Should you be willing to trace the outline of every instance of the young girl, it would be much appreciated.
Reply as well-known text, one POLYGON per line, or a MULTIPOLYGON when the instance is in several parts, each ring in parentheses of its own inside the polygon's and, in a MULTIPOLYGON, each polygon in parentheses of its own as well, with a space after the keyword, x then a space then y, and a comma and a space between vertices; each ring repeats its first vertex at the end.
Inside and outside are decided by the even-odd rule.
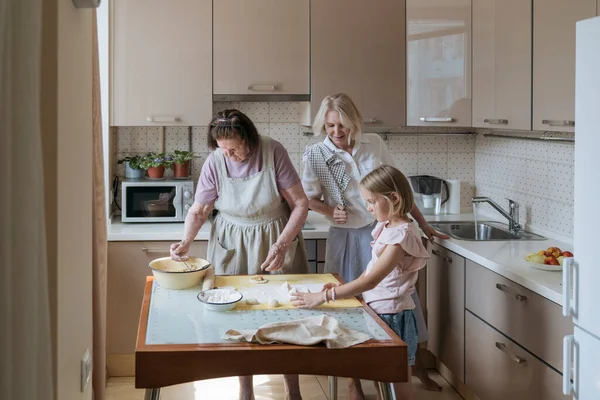
MULTIPOLYGON (((372 257, 365 271, 355 280, 346 284, 326 284, 321 293, 297 293, 292 299, 292 305, 301 308, 315 308, 326 300, 331 301, 335 298, 346 298, 362 294, 364 300, 401 338, 408 345, 408 362, 410 366, 414 365, 417 348, 418 335, 416 320, 413 311, 415 305, 411 297, 418 277, 418 270, 423 269, 429 256, 422 243, 419 232, 407 215, 413 207, 414 200, 411 188, 405 176, 396 168, 383 164, 364 177, 360 183, 361 193, 367 204, 369 210, 378 222, 373 232, 372 257)), ((393 383, 397 399, 409 400, 413 398, 410 380, 406 383, 393 383)), ((358 379, 350 379, 349 386, 351 399, 364 400, 364 395, 358 379)))

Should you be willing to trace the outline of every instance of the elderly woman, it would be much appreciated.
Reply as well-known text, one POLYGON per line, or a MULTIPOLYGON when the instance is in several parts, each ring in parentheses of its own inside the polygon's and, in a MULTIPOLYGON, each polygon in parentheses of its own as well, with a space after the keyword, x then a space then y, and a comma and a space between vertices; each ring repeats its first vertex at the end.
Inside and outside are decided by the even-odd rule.
MULTIPOLYGON (((326 134, 324 141, 308 147, 303 157, 304 167, 302 183, 309 200, 309 208, 325 216, 331 224, 327 239, 325 272, 339 273, 346 283, 355 280, 363 273, 371 258, 372 231, 376 223, 360 193, 359 181, 381 164, 396 165, 381 138, 376 134, 362 134, 362 115, 350 97, 343 92, 325 97, 313 123, 313 133, 317 135, 326 134)), ((442 238, 449 237, 439 233, 430 226, 415 205, 410 214, 430 240, 435 236, 442 238)), ((416 306, 415 313, 418 323, 420 343, 427 340, 427 330, 417 294, 414 292, 412 297, 416 306)), ((429 378, 426 371, 417 360, 415 374, 429 390, 442 390, 439 386, 429 378)))
MULTIPOLYGON (((308 210, 308 202, 299 177, 285 149, 279 142, 258 134, 256 127, 246 115, 237 110, 225 110, 212 119, 208 132, 208 146, 213 151, 203 165, 196 191, 194 203, 188 212, 185 222, 183 240, 171 245, 171 257, 176 260, 184 259, 198 231, 211 214, 214 207, 218 212, 212 223, 208 249, 208 258, 214 266, 216 274, 255 274, 267 271, 274 273, 306 273, 308 269, 306 252, 301 232, 308 210)), ((300 399, 298 376, 284 376, 289 399, 300 399)), ((242 400, 253 399, 252 376, 240 377, 240 396, 242 400)))

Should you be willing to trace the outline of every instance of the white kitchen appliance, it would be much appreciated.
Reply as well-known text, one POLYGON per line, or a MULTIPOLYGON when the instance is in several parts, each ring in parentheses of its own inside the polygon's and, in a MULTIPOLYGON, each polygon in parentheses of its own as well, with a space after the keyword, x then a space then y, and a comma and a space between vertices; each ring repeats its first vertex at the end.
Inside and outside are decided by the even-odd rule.
POLYGON ((122 222, 183 222, 189 209, 194 201, 194 184, 192 180, 171 180, 167 179, 157 180, 141 179, 143 180, 126 180, 122 181, 121 187, 122 209, 121 218, 122 222))
POLYGON ((564 341, 563 372, 563 392, 577 400, 600 400, 600 261, 598 257, 598 228, 600 224, 600 214, 597 210, 600 197, 598 152, 600 148, 600 123, 598 117, 600 113, 600 17, 577 22, 576 35, 576 61, 575 164, 574 250, 575 258, 568 259, 563 270, 563 315, 573 316, 574 334, 566 337, 564 341), (568 289, 573 285, 572 298, 568 289), (572 362, 572 382, 569 380, 572 362))

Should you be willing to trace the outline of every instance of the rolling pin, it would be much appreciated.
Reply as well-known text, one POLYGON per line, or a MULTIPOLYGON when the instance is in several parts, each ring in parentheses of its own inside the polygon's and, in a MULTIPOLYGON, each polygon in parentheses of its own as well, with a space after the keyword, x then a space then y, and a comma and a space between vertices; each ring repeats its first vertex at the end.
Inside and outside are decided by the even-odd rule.
POLYGON ((202 286, 202 290, 206 290, 211 289, 214 287, 214 280, 215 278, 214 269, 212 265, 210 265, 206 270, 202 286))

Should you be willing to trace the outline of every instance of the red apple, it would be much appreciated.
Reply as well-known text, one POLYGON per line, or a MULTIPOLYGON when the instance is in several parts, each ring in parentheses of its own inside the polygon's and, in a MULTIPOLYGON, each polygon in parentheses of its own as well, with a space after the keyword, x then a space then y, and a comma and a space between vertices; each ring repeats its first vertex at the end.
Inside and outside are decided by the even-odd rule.
POLYGON ((545 255, 548 256, 552 256, 555 258, 559 257, 561 255, 562 251, 560 248, 556 247, 550 247, 546 250, 545 255))
POLYGON ((574 257, 573 253, 572 253, 568 251, 563 251, 561 255, 564 257, 574 257))
POLYGON ((553 256, 547 256, 544 261, 544 264, 549 265, 560 265, 560 264, 557 259, 553 256))

